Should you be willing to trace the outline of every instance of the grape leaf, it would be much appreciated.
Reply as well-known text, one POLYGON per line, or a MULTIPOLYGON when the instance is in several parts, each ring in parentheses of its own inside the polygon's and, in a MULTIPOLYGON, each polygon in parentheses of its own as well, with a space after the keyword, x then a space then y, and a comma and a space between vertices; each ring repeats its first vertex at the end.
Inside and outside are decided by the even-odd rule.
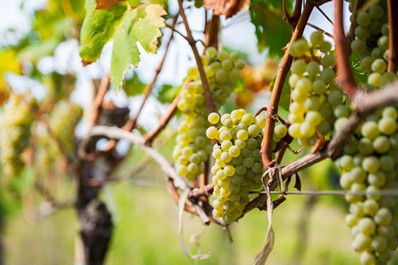
POLYGON ((157 99, 162 103, 171 103, 175 98, 178 94, 180 90, 180 87, 174 86, 170 84, 163 84, 159 89, 157 92, 157 99))
POLYGON ((139 76, 134 70, 128 77, 126 76, 125 82, 123 86, 123 90, 124 90, 127 96, 133 96, 141 94, 144 90, 146 86, 146 84, 142 82, 142 81, 139 76))
POLYGON ((96 9, 97 4, 95 0, 87 0, 85 4, 86 14, 81 30, 81 36, 80 55, 85 66, 97 60, 101 54, 103 47, 112 37, 119 22, 123 16, 123 14, 126 10, 126 5, 123 3, 119 3, 113 8, 105 10, 96 9))
POLYGON ((141 2, 140 0, 128 0, 128 2, 130 6, 134 7, 138 6, 141 2))
POLYGON ((137 66, 140 59, 140 52, 136 43, 139 42, 144 50, 156 54, 158 39, 161 35, 160 28, 165 26, 163 15, 167 14, 166 13, 161 5, 153 4, 145 4, 139 6, 135 9, 126 12, 118 28, 115 33, 111 64, 111 83, 117 92, 123 84, 124 75, 130 67, 130 65, 137 66))
POLYGON ((284 52, 281 48, 285 46, 288 42, 291 37, 292 33, 290 26, 284 21, 282 12, 282 8, 270 8, 267 3, 256 2, 252 2, 250 6, 250 10, 251 22, 255 26, 255 30, 256 36, 258 40, 258 47, 259 51, 263 51, 266 48, 268 48, 269 54, 272 55, 282 56, 284 52))

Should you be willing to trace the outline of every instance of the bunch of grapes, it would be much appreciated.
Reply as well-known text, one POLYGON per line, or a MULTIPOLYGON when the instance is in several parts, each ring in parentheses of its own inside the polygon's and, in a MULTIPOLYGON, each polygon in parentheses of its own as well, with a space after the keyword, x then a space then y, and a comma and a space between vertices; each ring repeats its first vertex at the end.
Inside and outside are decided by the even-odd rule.
POLYGON ((260 150, 263 137, 262 129, 265 123, 265 117, 261 115, 255 117, 242 109, 231 111, 231 114, 224 114, 220 117, 217 113, 212 113, 207 117, 210 123, 219 127, 212 126, 207 129, 206 134, 209 139, 216 139, 218 143, 213 146, 212 156, 215 160, 215 164, 211 167, 212 179, 214 186, 213 196, 214 200, 212 201, 213 209, 213 216, 223 219, 226 224, 230 224, 242 215, 242 211, 249 201, 249 192, 260 188, 262 183, 261 179, 264 169, 261 158, 260 150))
POLYGON ((1 160, 3 175, 9 178, 18 175, 24 167, 24 163, 22 159, 21 155, 26 148, 28 146, 31 134, 31 126, 34 120, 34 116, 31 107, 32 107, 31 102, 25 101, 25 99, 13 93, 10 97, 3 110, 2 117, 0 124, 1 131, 0 144, 1 160))
MULTIPOLYGON (((199 174, 203 173, 203 164, 207 159, 211 152, 211 145, 210 140, 206 138, 206 130, 209 125, 206 119, 209 113, 205 98, 203 86, 196 67, 189 70, 189 77, 192 81, 188 85, 186 89, 181 91, 181 98, 178 104, 178 109, 183 112, 183 117, 178 129, 178 135, 176 141, 177 142, 173 152, 173 158, 175 161, 175 167, 178 174, 190 180, 194 180, 199 174)), ((240 73, 245 65, 235 52, 230 54, 223 51, 218 52, 215 48, 209 47, 202 59, 204 68, 216 108, 220 108, 236 86, 240 73)))
POLYGON ((344 150, 344 155, 336 161, 342 172, 340 183, 343 188, 354 193, 346 195, 346 200, 351 204, 349 213, 346 218, 347 223, 352 229, 352 234, 354 238, 353 246, 356 251, 361 252, 361 264, 375 264, 376 261, 385 264, 398 244, 397 238, 398 234, 398 202, 390 197, 380 196, 379 192, 388 189, 398 189, 398 161, 397 157, 398 147, 398 130, 397 123, 398 111, 393 107, 387 107, 368 118, 360 127, 344 150))
POLYGON ((293 89, 291 95, 292 101, 289 107, 289 113, 288 120, 291 125, 289 128, 289 134, 294 138, 298 138, 301 145, 305 146, 309 146, 313 145, 317 137, 316 133, 318 132, 322 135, 327 135, 331 133, 336 116, 339 117, 344 117, 348 116, 349 112, 348 108, 343 104, 344 97, 340 87, 335 84, 336 73, 334 69, 335 65, 334 55, 331 51, 331 44, 324 40, 323 34, 319 31, 315 31, 310 35, 310 43, 303 39, 298 40, 292 44, 289 51, 296 58, 291 68, 291 74, 289 80, 289 84, 293 89))
POLYGON ((55 104, 48 118, 48 130, 42 126, 37 126, 35 133, 36 135, 36 142, 35 165, 37 170, 44 174, 48 173, 54 166, 57 160, 63 155, 62 152, 66 152, 66 155, 73 157, 76 153, 75 146, 75 129, 81 118, 82 114, 81 107, 76 104, 69 101, 60 101, 55 104), (60 147, 63 149, 61 153, 60 147))
MULTIPOLYGON (((340 183, 343 189, 353 192, 345 196, 350 205, 350 212, 345 219, 352 231, 354 249, 361 253, 360 260, 362 264, 386 264, 398 245, 398 204, 393 198, 379 195, 381 191, 398 188, 398 128, 397 124, 398 112, 395 107, 386 107, 368 117, 359 127, 344 148, 344 155, 336 161, 342 173, 340 183)), ((371 89, 376 89, 386 83, 396 79, 395 74, 386 72, 387 66, 388 40, 388 28, 386 18, 386 2, 381 0, 378 4, 371 6, 368 10, 360 11, 356 19, 357 25, 355 31, 356 38, 351 43, 352 50, 361 56, 360 68, 368 78, 368 83, 371 89)), ((346 118, 341 118, 336 121, 335 127, 338 131, 346 122, 346 118)))
POLYGON ((75 154, 75 129, 77 125, 80 121, 82 116, 82 110, 80 106, 76 104, 69 101, 64 100, 56 103, 49 116, 48 123, 50 131, 54 137, 69 155, 75 154))
MULTIPOLYGON (((376 4, 372 5, 369 9, 360 11, 356 18, 355 39, 352 41, 351 46, 352 51, 356 53, 360 56, 360 69, 368 74, 368 83, 371 88, 377 88, 395 79, 395 74, 391 72, 386 72, 387 67, 389 38, 388 33, 388 16, 386 8, 386 1, 380 1, 376 4)), ((350 3, 351 7, 354 3, 350 3)))

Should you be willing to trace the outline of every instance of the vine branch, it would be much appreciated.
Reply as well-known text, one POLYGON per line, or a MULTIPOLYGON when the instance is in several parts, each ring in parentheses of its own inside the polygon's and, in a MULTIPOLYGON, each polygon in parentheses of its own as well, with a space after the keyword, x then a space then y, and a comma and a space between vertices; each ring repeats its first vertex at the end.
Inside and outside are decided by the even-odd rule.
POLYGON ((183 0, 178 0, 179 9, 180 15, 182 18, 187 34, 187 38, 189 45, 190 45, 193 52, 198 69, 199 73, 202 83, 205 95, 205 98, 206 102, 209 112, 214 112, 215 110, 215 106, 210 89, 210 87, 207 79, 199 53, 195 44, 195 41, 193 37, 192 32, 189 26, 187 18, 182 4, 183 0))
MULTIPOLYGON (((261 148, 262 160, 265 167, 268 167, 272 160, 272 142, 275 124, 276 120, 275 118, 278 113, 278 107, 284 84, 292 63, 292 57, 288 51, 286 51, 281 61, 276 78, 270 101, 268 107, 268 111, 266 120, 264 137, 262 143, 261 148)), ((290 44, 299 39, 302 35, 309 18, 314 7, 313 1, 307 1, 291 39, 290 44)))
POLYGON ((388 65, 388 70, 389 72, 393 72, 397 71, 398 59, 398 50, 397 52, 398 44, 398 2, 395 0, 389 0, 387 1, 388 7, 388 12, 389 34, 389 44, 388 65))
POLYGON ((344 91, 351 100, 358 90, 358 88, 355 83, 354 77, 350 62, 350 49, 348 39, 345 34, 344 28, 343 13, 343 0, 334 0, 334 4, 335 10, 334 12, 335 16, 334 37, 335 43, 335 53, 338 77, 338 80, 344 91))

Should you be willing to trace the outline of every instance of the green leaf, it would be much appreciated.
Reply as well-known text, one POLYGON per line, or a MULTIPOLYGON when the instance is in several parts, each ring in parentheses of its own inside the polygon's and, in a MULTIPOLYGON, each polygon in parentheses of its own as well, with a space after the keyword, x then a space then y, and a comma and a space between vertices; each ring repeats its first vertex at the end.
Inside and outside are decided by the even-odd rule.
POLYGON ((130 6, 134 7, 138 6, 141 2, 140 0, 128 0, 128 2, 130 6))
POLYGON ((125 1, 126 0, 96 0, 96 9, 108 9, 116 7, 118 3, 125 1))
POLYGON ((284 52, 282 49, 288 42, 290 40, 292 33, 290 26, 284 21, 282 12, 282 8, 272 8, 265 2, 252 2, 250 6, 251 23, 255 26, 255 30, 258 41, 258 47, 259 51, 263 51, 266 48, 268 48, 269 54, 272 55, 282 56, 284 52))
POLYGON ((36 62, 45 57, 48 56, 52 55, 56 48, 59 44, 60 40, 55 38, 51 38, 51 39, 42 40, 41 42, 38 42, 27 46, 21 50, 18 56, 21 60, 28 60, 34 62, 36 62))
POLYGON ((104 45, 112 38, 116 28, 123 15, 126 10, 126 5, 123 3, 119 3, 113 8, 105 10, 96 9, 97 4, 95 0, 87 0, 85 5, 86 11, 86 15, 81 30, 81 37, 80 54, 84 65, 90 64, 98 59, 101 54, 104 45))
POLYGON ((127 95, 128 96, 133 96, 141 94, 144 90, 146 86, 146 84, 141 81, 137 73, 134 71, 128 78, 127 76, 124 84, 123 89, 127 95))
POLYGON ((353 66, 353 70, 354 76, 356 82, 362 84, 367 84, 368 74, 364 71, 361 69, 360 64, 361 59, 360 56, 354 53, 352 53, 351 56, 351 61, 353 66))
POLYGON ((178 94, 180 90, 180 87, 177 87, 170 84, 163 84, 159 89, 157 95, 157 99, 162 103, 171 103, 178 94))
POLYGON ((133 66, 137 66, 140 60, 140 53, 137 44, 138 41, 146 52, 156 53, 157 49, 158 38, 161 36, 160 28, 165 26, 163 15, 167 14, 166 13, 161 5, 153 4, 139 5, 136 9, 127 11, 124 16, 116 32, 115 33, 111 64, 111 82, 114 88, 118 91, 122 85, 125 74, 132 64, 133 66))
MULTIPOLYGON (((279 108, 284 110, 287 111, 289 110, 290 100, 291 89, 289 84, 290 83, 286 81, 284 84, 282 92, 279 103, 279 108)), ((290 75, 287 75, 289 76, 285 79, 288 80, 290 75)))

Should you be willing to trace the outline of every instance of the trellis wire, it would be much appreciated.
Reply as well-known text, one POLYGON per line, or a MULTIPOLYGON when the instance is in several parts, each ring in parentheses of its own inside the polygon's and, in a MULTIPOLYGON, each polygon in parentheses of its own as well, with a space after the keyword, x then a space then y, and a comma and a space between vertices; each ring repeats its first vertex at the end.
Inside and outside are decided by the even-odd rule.
MULTIPOLYGON (((269 192, 272 194, 287 195, 300 195, 321 196, 338 196, 353 195, 357 195, 362 196, 360 195, 379 196, 383 196, 398 197, 398 189, 385 189, 387 190, 373 191, 356 191, 332 190, 318 191, 314 190, 300 191, 287 191, 284 193, 279 192, 281 191, 273 191, 269 192)), ((265 194, 264 190, 263 191, 258 193, 262 194, 265 194)))

